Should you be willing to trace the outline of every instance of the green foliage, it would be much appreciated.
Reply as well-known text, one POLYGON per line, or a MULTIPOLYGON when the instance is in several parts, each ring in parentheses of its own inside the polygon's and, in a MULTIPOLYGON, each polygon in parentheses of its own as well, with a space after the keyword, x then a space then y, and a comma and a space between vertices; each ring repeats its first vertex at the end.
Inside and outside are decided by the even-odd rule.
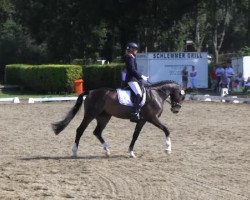
POLYGON ((6 0, 0 0, 0 27, 1 25, 1 24, 7 20, 10 15, 14 13, 14 5, 10 2, 12 1, 6 0))
POLYGON ((239 52, 239 56, 250 56, 250 47, 245 46, 245 47, 242 48, 239 52))
POLYGON ((76 65, 83 65, 84 64, 84 60, 82 59, 74 59, 71 63, 71 64, 76 65))
POLYGON ((82 67, 78 65, 32 65, 16 64, 6 65, 6 70, 5 77, 7 84, 13 84, 20 85, 27 89, 34 91, 41 92, 66 92, 70 93, 73 92, 73 81, 82 78, 82 67))
POLYGON ((95 63, 97 59, 104 59, 110 62, 114 60, 115 57, 120 56, 124 53, 124 48, 127 42, 132 41, 137 42, 140 47, 140 51, 178 51, 189 50, 186 45, 186 40, 192 40, 194 43, 192 50, 203 51, 208 51, 214 54, 213 57, 217 59, 222 52, 236 52, 244 46, 250 46, 250 18, 249 20, 250 7, 249 0, 213 0, 209 1, 183 0, 176 1, 172 0, 121 0, 117 1, 113 0, 84 0, 80 1, 72 0, 49 1, 39 0, 0 0, 0 67, 10 63, 77 63, 85 65, 89 63, 95 63), (82 60, 73 60, 77 58, 82 60))
POLYGON ((99 65, 91 65, 84 67, 83 71, 84 73, 84 86, 86 90, 94 89, 98 88, 103 87, 115 88, 120 87, 121 83, 121 71, 124 67, 124 64, 123 64, 117 63, 119 64, 99 65))
POLYGON ((0 28, 0 81, 3 80, 4 72, 4 67, 6 64, 13 63, 23 62, 34 63, 38 63, 42 61, 46 60, 47 53, 46 55, 47 48, 45 44, 43 44, 37 45, 34 40, 30 38, 29 34, 25 33, 22 26, 11 19, 7 19, 2 25, 0 28))

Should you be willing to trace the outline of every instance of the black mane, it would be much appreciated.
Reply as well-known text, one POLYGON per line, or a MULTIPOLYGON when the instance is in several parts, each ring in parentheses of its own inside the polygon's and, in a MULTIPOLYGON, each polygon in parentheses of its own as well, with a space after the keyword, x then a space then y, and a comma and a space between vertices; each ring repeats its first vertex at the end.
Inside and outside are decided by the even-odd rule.
POLYGON ((175 84, 179 86, 179 85, 176 81, 170 80, 164 80, 166 81, 161 81, 154 83, 150 85, 149 86, 149 87, 154 88, 162 86, 166 84, 175 84))

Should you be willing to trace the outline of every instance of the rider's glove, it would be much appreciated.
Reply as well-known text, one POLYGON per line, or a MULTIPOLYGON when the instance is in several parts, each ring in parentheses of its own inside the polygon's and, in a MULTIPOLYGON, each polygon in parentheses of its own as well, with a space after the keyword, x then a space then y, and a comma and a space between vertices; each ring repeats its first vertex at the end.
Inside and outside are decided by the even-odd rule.
POLYGON ((147 79, 149 78, 143 75, 141 75, 141 78, 145 81, 149 80, 147 79))

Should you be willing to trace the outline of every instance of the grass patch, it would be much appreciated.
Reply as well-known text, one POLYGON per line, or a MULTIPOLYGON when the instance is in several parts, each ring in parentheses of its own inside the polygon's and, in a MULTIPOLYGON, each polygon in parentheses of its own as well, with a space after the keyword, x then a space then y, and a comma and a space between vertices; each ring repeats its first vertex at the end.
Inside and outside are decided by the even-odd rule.
POLYGON ((248 90, 245 92, 242 91, 244 90, 236 90, 238 91, 234 91, 229 94, 232 96, 236 96, 246 98, 250 98, 250 90, 248 90))

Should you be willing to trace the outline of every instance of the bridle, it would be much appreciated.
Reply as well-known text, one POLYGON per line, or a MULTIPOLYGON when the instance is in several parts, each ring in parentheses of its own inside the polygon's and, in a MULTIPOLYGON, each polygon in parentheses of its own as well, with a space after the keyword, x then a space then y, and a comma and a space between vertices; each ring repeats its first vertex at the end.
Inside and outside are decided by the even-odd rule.
POLYGON ((180 107, 181 109, 182 105, 180 103, 176 102, 169 101, 168 98, 170 95, 171 94, 168 95, 166 91, 165 93, 165 91, 161 89, 159 90, 167 96, 166 102, 170 104, 172 108, 173 107, 180 107))
MULTIPOLYGON (((159 89, 159 91, 166 95, 167 97, 165 101, 170 104, 172 108, 177 107, 181 108, 182 106, 180 103, 176 102, 169 101, 168 98, 170 95, 171 94, 169 94, 165 91, 163 89, 159 89)), ((151 82, 147 80, 148 83, 151 84, 153 84, 151 82)), ((182 95, 182 92, 181 93, 182 95)))
POLYGON ((173 107, 180 107, 181 109, 182 105, 180 103, 176 102, 172 102, 171 105, 173 107))

